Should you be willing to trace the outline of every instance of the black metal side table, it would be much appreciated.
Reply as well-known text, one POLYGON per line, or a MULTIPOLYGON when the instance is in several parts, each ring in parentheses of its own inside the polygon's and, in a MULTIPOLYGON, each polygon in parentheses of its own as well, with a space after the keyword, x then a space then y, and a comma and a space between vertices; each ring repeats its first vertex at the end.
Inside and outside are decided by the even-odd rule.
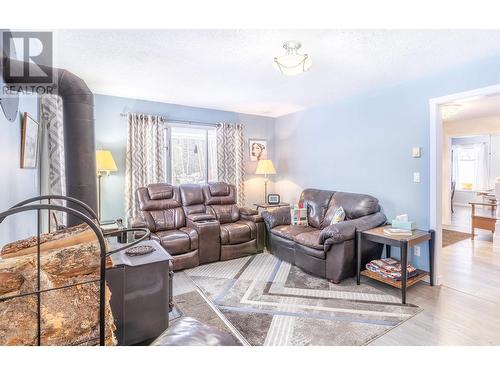
POLYGON ((356 232, 357 262, 357 284, 360 285, 361 275, 368 277, 395 287, 401 289, 402 303, 406 304, 407 287, 413 285, 428 275, 430 276, 430 285, 433 286, 434 274, 434 250, 435 232, 432 230, 427 231, 421 230, 413 230, 411 235, 401 236, 403 235, 389 235, 384 232, 384 228, 388 228, 391 226, 383 226, 364 231, 358 230, 356 232), (399 247, 401 251, 401 268, 402 276, 401 281, 397 281, 383 277, 377 273, 367 270, 361 271, 361 258, 363 241, 369 241, 386 245, 387 258, 391 256, 391 246, 399 247), (425 241, 429 241, 429 272, 421 270, 417 270, 417 275, 408 280, 407 276, 408 254, 408 249, 425 241))

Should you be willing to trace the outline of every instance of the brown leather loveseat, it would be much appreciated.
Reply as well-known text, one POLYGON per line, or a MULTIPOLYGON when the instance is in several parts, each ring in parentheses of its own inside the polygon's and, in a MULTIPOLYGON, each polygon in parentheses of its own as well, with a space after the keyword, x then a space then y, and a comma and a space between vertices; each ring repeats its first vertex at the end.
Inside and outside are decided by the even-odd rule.
POLYGON ((141 217, 133 220, 133 227, 146 227, 152 232, 152 238, 157 240, 174 258, 173 263, 174 270, 178 270, 195 267, 201 264, 222 260, 226 260, 253 254, 263 250, 265 242, 265 228, 263 220, 256 210, 245 208, 239 208, 236 204, 236 190, 233 185, 219 182, 205 185, 184 184, 178 187, 163 183, 148 185, 137 190, 137 195, 141 217))
MULTIPOLYGON (((269 251, 278 257, 301 268, 307 272, 327 279, 337 283, 348 277, 353 276, 355 272, 355 235, 356 229, 364 230, 380 226, 386 222, 386 217, 381 211, 377 199, 369 195, 313 189, 305 189, 302 194, 304 205, 307 209, 307 226, 297 225, 291 225, 291 218, 289 206, 261 213, 267 228, 267 247, 269 251), (331 224, 335 212, 339 207, 343 208, 346 215, 345 220, 335 224, 331 224)), ((382 250, 382 245, 367 242, 362 249, 362 265, 373 259, 380 258, 382 250)))

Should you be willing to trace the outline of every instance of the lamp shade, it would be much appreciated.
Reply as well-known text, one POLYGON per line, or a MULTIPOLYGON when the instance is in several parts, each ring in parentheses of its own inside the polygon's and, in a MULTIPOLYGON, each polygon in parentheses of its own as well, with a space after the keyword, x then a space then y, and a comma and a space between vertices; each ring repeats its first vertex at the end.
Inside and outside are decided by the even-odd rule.
POLYGON ((271 160, 259 160, 257 166, 255 174, 264 175, 276 174, 276 171, 274 166, 271 160))
POLYGON ((110 151, 108 150, 97 150, 96 153, 96 166, 97 172, 114 172, 118 170, 116 164, 112 155, 110 151))

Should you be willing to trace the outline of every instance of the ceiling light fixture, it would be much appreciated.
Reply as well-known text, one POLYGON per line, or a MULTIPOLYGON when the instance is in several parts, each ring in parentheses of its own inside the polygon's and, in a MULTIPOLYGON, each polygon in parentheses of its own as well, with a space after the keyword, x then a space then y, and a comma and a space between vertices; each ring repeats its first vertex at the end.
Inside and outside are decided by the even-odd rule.
POLYGON ((441 107, 442 118, 445 119, 447 119, 453 116, 459 112, 462 108, 462 105, 458 104, 446 104, 441 107))
POLYGON ((285 55, 274 58, 274 64, 275 68, 283 74, 288 76, 292 76, 297 75, 306 71, 311 67, 312 63, 311 57, 307 54, 299 54, 297 50, 301 47, 301 43, 297 41, 288 41, 283 44, 283 48, 287 51, 285 55))

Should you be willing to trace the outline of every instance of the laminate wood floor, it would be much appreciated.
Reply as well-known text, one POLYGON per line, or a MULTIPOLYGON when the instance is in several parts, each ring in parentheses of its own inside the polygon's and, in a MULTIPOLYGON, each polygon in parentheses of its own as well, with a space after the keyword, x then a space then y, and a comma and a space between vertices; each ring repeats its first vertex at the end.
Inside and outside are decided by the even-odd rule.
MULTIPOLYGON (((500 255, 492 252, 491 235, 485 234, 473 241, 469 239, 456 243, 443 249, 442 267, 443 285, 431 287, 423 281, 408 289, 408 302, 424 308, 422 312, 370 343, 370 345, 384 346, 389 345, 500 345, 500 255)), ((174 296, 193 290, 193 283, 183 272, 175 273, 174 284, 174 296)), ((399 290, 363 277, 363 283, 371 283, 378 288, 399 296, 399 290)))
POLYGON ((493 253, 492 248, 491 235, 482 235, 474 241, 468 239, 454 244, 443 249, 442 266, 443 283, 438 287, 431 287, 425 283, 420 283, 408 289, 408 302, 419 305, 424 311, 372 342, 371 345, 500 345, 500 254, 493 253))

